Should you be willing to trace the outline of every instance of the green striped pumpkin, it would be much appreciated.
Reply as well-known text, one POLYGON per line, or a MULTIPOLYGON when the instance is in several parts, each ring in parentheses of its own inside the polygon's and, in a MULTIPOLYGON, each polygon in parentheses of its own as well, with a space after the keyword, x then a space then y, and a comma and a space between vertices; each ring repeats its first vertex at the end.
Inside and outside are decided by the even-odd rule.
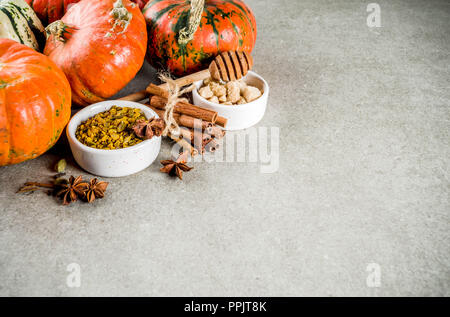
POLYGON ((221 52, 232 50, 244 51, 250 54, 255 44, 257 33, 256 21, 251 9, 241 0, 205 0, 200 22, 198 27, 193 35, 193 39, 186 44, 179 40, 181 31, 189 28, 188 22, 190 18, 191 0, 150 0, 144 8, 143 11, 147 24, 149 39, 147 53, 147 58, 154 67, 169 70, 172 74, 180 76, 194 72, 208 67, 209 63, 221 52))
POLYGON ((0 38, 8 38, 32 48, 37 51, 42 51, 45 46, 46 37, 44 28, 41 22, 31 7, 23 0, 0 0, 0 38))

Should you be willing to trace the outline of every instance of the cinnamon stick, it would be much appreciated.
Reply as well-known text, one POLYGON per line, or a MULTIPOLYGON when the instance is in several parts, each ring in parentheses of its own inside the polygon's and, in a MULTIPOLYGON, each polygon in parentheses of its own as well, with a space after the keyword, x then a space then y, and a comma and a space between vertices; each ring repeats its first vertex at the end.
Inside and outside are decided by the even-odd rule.
POLYGON ((214 125, 209 127, 208 126, 205 130, 205 134, 206 133, 212 136, 217 139, 223 138, 225 134, 225 130, 223 130, 219 127, 214 125))
MULTIPOLYGON (((175 83, 180 87, 186 86, 191 84, 197 81, 206 79, 206 78, 210 77, 210 73, 208 69, 206 69, 183 77, 182 77, 175 80, 175 83)), ((149 93, 145 90, 128 95, 119 99, 120 100, 136 101, 140 101, 148 97, 149 93)), ((168 89, 168 85, 169 84, 165 83, 158 86, 160 87, 167 90, 168 89)))
POLYGON ((192 157, 198 155, 198 150, 193 147, 190 142, 189 142, 185 139, 181 137, 173 135, 170 133, 169 132, 169 137, 176 142, 182 147, 183 151, 188 150, 192 157))
POLYGON ((148 97, 148 93, 144 90, 143 90, 123 97, 118 99, 119 100, 129 101, 133 101, 137 102, 147 98, 148 97))
MULTIPOLYGON (((174 113, 174 118, 180 126, 180 136, 176 136, 169 134, 169 137, 180 145, 184 150, 189 152, 193 156, 197 155, 199 152, 203 154, 205 151, 214 152, 220 145, 215 141, 211 142, 214 137, 221 138, 226 132, 215 126, 213 126, 211 122, 201 121, 203 133, 200 131, 195 133, 193 128, 196 127, 195 120, 200 120, 189 116, 174 113), (194 138, 196 135, 200 137, 196 144, 194 138), (201 148, 194 147, 194 145, 200 145, 201 148), (212 131, 221 131, 216 133, 212 131)), ((156 108, 150 105, 146 105, 153 110, 162 118, 164 115, 164 110, 156 108)))
MULTIPOLYGON (((178 102, 174 108, 174 112, 191 116, 192 117, 215 123, 217 118, 217 112, 207 109, 196 106, 189 103, 183 102, 178 102)), ((167 102, 167 98, 161 97, 156 95, 150 96, 150 105, 160 109, 164 110, 167 102)))
POLYGON ((183 127, 181 127, 180 130, 181 131, 180 134, 187 139, 193 141, 196 135, 198 135, 203 140, 208 140, 212 138, 212 137, 210 134, 202 133, 202 131, 198 130, 190 129, 183 127))
POLYGON ((195 134, 188 129, 184 128, 180 128, 180 135, 185 139, 191 143, 193 143, 194 135, 195 134))
POLYGON ((227 124, 227 118, 221 117, 222 116, 217 116, 215 123, 216 124, 220 126, 225 128, 227 124))
POLYGON ((184 128, 180 128, 180 135, 185 139, 191 143, 198 152, 203 154, 204 152, 205 146, 212 138, 212 136, 203 132, 199 130, 190 129, 184 128))
MULTIPOLYGON (((215 122, 192 116, 181 112, 177 113, 175 108, 174 118, 175 116, 180 115, 181 124, 190 128, 194 127, 192 119, 202 119, 205 123, 205 121, 212 124, 216 124, 224 128, 227 126, 228 119, 223 117, 217 116, 215 122)), ((166 104, 165 99, 157 96, 150 97, 150 104, 146 105, 156 111, 156 109, 160 110, 164 110, 166 104), (153 98, 153 104, 151 103, 153 98)), ((207 110, 209 112, 218 114, 214 111, 191 105, 193 107, 199 108, 203 110, 207 110)), ((164 115, 164 111, 157 114, 162 113, 161 119, 164 115)))
POLYGON ((211 139, 205 144, 204 149, 209 152, 215 152, 218 148, 219 150, 220 145, 215 139, 211 139))
MULTIPOLYGON (((168 91, 161 86, 162 85, 158 86, 154 84, 150 84, 146 89, 147 93, 164 98, 168 99, 168 91)), ((223 117, 217 116, 216 118, 216 122, 215 122, 211 120, 212 122, 217 124, 221 126, 221 127, 225 127, 227 123, 227 119, 223 117)), ((197 106, 194 106, 201 109, 210 110, 208 109, 202 108, 197 106)))
POLYGON ((167 90, 161 87, 151 83, 146 89, 146 92, 151 95, 154 95, 166 98, 168 98, 169 94, 167 90))
MULTIPOLYGON (((179 126, 184 126, 190 128, 194 128, 196 120, 200 121, 202 126, 202 129, 205 130, 208 128, 213 126, 214 125, 210 122, 209 122, 194 118, 190 116, 184 115, 185 114, 174 113, 173 116, 175 120, 179 126)), ((164 113, 165 111, 148 104, 145 105, 147 106, 156 112, 160 118, 164 118, 164 113)))

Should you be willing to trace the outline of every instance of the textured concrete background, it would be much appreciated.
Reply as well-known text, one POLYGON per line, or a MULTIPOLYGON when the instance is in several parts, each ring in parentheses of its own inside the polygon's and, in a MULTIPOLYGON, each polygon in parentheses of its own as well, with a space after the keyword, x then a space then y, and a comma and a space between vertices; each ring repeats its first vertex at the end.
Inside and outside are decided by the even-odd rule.
MULTIPOLYGON (((450 227, 449 223, 450 131, 450 1, 380 1, 382 28, 370 29, 366 24, 368 1, 277 1, 247 0, 257 18, 259 33, 254 55, 256 71, 267 79, 271 87, 270 105, 260 127, 280 127, 280 165, 277 173, 261 174, 259 163, 195 163, 195 169, 181 182, 158 172, 158 163, 137 175, 110 180, 107 198, 92 205, 76 204, 66 208, 44 194, 22 196, 13 194, 24 181, 45 178, 50 174, 49 168, 59 156, 54 152, 29 162, 0 169, 0 295, 69 295, 278 296, 323 295, 328 296, 351 295, 450 295, 450 227), (71 262, 81 265, 81 288, 70 288, 66 285, 67 267, 71 262), (381 286, 373 289, 366 284, 368 263, 377 263, 381 270, 381 286)), ((126 91, 142 87, 155 76, 148 64, 126 91)), ((69 167, 69 173, 87 175, 72 162, 69 167)), ((169 146, 165 143, 159 159, 168 158, 169 146)))

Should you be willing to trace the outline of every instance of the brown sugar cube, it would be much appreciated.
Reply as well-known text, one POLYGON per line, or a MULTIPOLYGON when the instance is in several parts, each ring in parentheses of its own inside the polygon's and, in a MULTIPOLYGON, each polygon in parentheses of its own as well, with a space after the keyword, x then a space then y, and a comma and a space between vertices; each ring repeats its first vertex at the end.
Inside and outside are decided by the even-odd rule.
POLYGON ((225 87, 222 85, 219 85, 215 86, 212 90, 215 96, 219 97, 224 96, 226 96, 227 91, 225 87))
POLYGON ((217 103, 218 105, 219 101, 219 100, 217 96, 213 96, 208 100, 213 103, 217 103))
POLYGON ((247 103, 246 99, 245 98, 241 96, 237 103, 238 105, 247 103))
POLYGON ((226 89, 223 85, 218 82, 213 81, 211 82, 210 82, 209 86, 211 90, 215 96, 219 97, 225 94, 226 94, 226 89))
POLYGON ((240 89, 239 84, 235 81, 231 81, 226 84, 227 94, 227 101, 229 101, 232 103, 236 103, 240 98, 240 89))
POLYGON ((247 86, 244 91, 243 95, 247 102, 250 102, 260 97, 261 96, 261 92, 258 88, 251 86, 247 86))
POLYGON ((198 92, 199 92, 200 96, 201 96, 206 99, 208 99, 212 97, 214 95, 209 86, 205 86, 201 88, 200 88, 198 92))
POLYGON ((241 81, 238 81, 240 89, 240 94, 243 95, 244 91, 247 86, 247 85, 243 80, 239 80, 241 81))
MULTIPOLYGON (((224 95, 220 96, 218 99, 220 103, 226 102, 227 101, 227 97, 225 93, 224 95)), ((225 90, 226 92, 226 89, 225 90)))
POLYGON ((217 86, 221 86, 220 85, 218 82, 214 81, 210 81, 209 84, 208 84, 212 92, 217 86))

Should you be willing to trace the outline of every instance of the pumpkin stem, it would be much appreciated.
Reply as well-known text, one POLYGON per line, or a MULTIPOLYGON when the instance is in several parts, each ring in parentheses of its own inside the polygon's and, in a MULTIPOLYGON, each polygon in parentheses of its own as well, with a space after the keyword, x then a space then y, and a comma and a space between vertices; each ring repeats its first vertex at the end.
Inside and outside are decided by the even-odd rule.
POLYGON ((71 38, 72 34, 78 28, 74 28, 76 27, 65 24, 62 20, 58 20, 50 24, 45 28, 47 40, 52 34, 54 38, 55 39, 64 43, 71 38))
POLYGON ((110 13, 113 17, 115 21, 111 30, 113 33, 115 29, 117 25, 118 25, 122 26, 123 30, 117 34, 121 34, 125 32, 129 25, 130 21, 131 21, 133 16, 127 9, 124 5, 122 0, 117 0, 114 4, 113 8, 110 13))
POLYGON ((204 7, 205 0, 190 0, 191 6, 190 12, 187 29, 187 31, 185 26, 179 32, 178 43, 181 45, 185 45, 192 40, 195 33, 199 25, 201 20, 204 7))

